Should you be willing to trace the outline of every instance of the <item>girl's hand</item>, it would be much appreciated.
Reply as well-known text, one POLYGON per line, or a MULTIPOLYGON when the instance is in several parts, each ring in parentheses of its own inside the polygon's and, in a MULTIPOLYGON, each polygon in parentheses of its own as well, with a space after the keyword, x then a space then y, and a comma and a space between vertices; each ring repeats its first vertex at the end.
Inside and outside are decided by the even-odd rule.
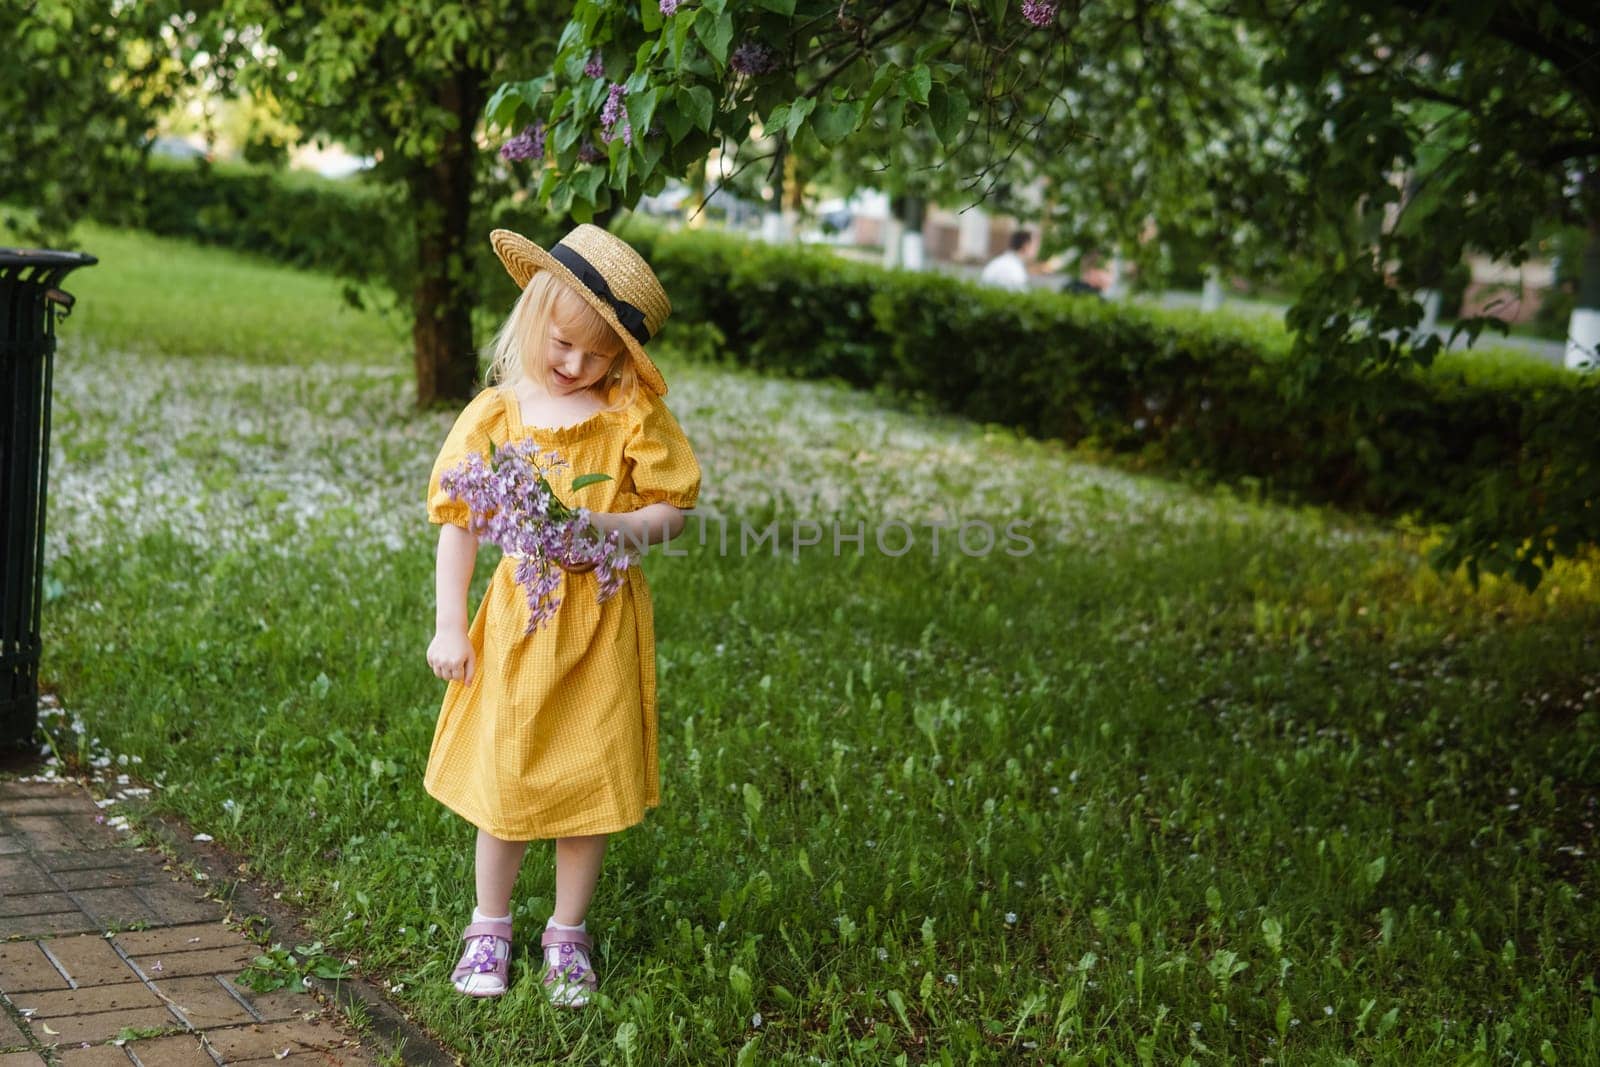
POLYGON ((475 668, 475 652, 466 632, 462 630, 443 630, 436 633, 427 650, 427 661, 438 678, 458 681, 470 686, 475 668))
POLYGON ((593 570, 597 564, 593 562, 579 564, 569 565, 559 560, 555 561, 565 571, 569 573, 584 573, 593 570))

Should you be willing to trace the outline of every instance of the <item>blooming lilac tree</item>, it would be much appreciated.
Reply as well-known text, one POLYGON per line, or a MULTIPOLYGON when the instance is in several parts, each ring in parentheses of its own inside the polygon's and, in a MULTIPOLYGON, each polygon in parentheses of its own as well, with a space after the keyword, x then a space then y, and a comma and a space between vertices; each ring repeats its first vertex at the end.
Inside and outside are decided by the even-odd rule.
POLYGON ((579 218, 614 203, 631 204, 720 150, 743 165, 767 160, 776 174, 786 154, 797 151, 821 158, 874 121, 892 130, 921 129, 946 151, 973 137, 975 125, 992 141, 1020 131, 1068 69, 1067 30, 1057 4, 1033 0, 1020 6, 1002 0, 903 0, 872 4, 816 0, 646 0, 638 5, 577 0, 553 66, 524 81, 501 84, 485 110, 491 126, 512 133, 510 157, 533 164, 539 200, 579 218), (528 154, 536 130, 544 132, 539 155, 528 154), (584 151, 586 145, 603 145, 603 161, 584 151), (739 152, 754 139, 764 150, 739 152))

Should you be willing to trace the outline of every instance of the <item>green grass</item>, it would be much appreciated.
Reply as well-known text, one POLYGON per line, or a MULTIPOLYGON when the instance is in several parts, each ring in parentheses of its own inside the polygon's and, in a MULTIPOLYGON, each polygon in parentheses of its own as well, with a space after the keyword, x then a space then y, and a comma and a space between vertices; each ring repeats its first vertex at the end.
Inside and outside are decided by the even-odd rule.
MULTIPOLYGON (((613 840, 588 924, 597 934, 603 997, 577 1016, 543 1006, 536 990, 538 948, 523 939, 505 999, 467 1001, 446 980, 472 899, 471 828, 424 794, 420 781, 442 689, 422 661, 432 619, 432 533, 421 518, 422 483, 449 416, 410 413, 404 373, 310 365, 312 372, 199 357, 174 372, 161 341, 90 368, 71 349, 101 342, 85 311, 64 329, 59 426, 44 674, 85 730, 53 729, 74 766, 101 761, 159 784, 152 802, 238 850, 310 914, 313 932, 473 1064, 575 1062, 1578 1063, 1600 1060, 1595 909, 1600 566, 1560 563, 1535 595, 1490 578, 1476 595, 1421 561, 1428 537, 1087 467, 1068 450, 943 419, 876 411, 857 393, 664 361, 678 411, 707 473, 703 505, 757 525, 797 513, 806 487, 845 485, 841 514, 873 518, 947 504, 958 513, 1035 521, 1033 554, 968 556, 926 540, 900 558, 784 548, 780 556, 721 554, 689 533, 645 564, 658 612, 663 806, 613 840), (240 405, 263 414, 246 427, 215 418, 240 405)), ((550 846, 534 846, 513 900, 520 930, 537 930, 554 902, 550 846)), ((291 292, 289 280, 257 285, 220 256, 211 268, 220 291, 291 292)), ((330 316, 324 334, 354 337, 362 327, 330 316)))
MULTIPOLYGON (((63 287, 78 299, 63 333, 91 340, 99 347, 132 350, 167 357, 225 356, 233 360, 309 365, 320 363, 409 366, 410 323, 401 316, 358 312, 344 303, 343 283, 326 276, 289 270, 266 259, 83 222, 74 233, 81 250, 97 257, 99 263, 69 273, 63 287)), ((0 230, 0 244, 9 236, 0 230)))

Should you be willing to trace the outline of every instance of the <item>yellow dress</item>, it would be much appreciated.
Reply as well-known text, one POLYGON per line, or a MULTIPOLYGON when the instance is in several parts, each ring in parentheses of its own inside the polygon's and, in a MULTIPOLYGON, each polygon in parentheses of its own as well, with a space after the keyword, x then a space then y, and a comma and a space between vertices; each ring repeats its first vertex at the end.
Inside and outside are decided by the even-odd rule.
MULTIPOLYGON (((647 808, 659 806, 656 667, 652 603, 644 574, 636 564, 628 569, 622 590, 600 605, 596 573, 561 573, 558 611, 531 635, 525 633, 529 612, 524 592, 515 581, 516 559, 501 559, 468 631, 477 661, 471 685, 448 681, 423 780, 427 792, 474 825, 503 840, 529 840, 616 832, 641 822, 647 808)), ((598 411, 569 428, 524 427, 519 404, 508 386, 485 389, 467 405, 455 423, 432 469, 427 502, 429 522, 467 526, 468 509, 439 489, 440 476, 472 450, 487 454, 489 444, 531 437, 545 450, 554 449, 569 464, 547 477, 555 494, 569 506, 624 513, 661 500, 689 510, 697 500, 701 470, 679 425, 660 397, 641 385, 625 411, 598 411), (572 491, 573 477, 598 471, 612 477, 572 491)))

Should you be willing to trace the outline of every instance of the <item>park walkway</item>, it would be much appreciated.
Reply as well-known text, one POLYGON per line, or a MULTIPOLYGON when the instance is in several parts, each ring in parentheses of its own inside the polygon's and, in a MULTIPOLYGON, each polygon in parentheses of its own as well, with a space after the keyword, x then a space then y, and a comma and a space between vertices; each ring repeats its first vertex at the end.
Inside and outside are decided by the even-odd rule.
POLYGON ((280 991, 259 995, 233 981, 261 949, 224 920, 223 908, 153 849, 135 848, 107 824, 88 789, 72 783, 0 777, 0 1067, 139 1065, 146 1067, 204 1067, 238 1063, 375 1064, 380 1059, 336 1022, 337 1015, 308 993, 280 991))

